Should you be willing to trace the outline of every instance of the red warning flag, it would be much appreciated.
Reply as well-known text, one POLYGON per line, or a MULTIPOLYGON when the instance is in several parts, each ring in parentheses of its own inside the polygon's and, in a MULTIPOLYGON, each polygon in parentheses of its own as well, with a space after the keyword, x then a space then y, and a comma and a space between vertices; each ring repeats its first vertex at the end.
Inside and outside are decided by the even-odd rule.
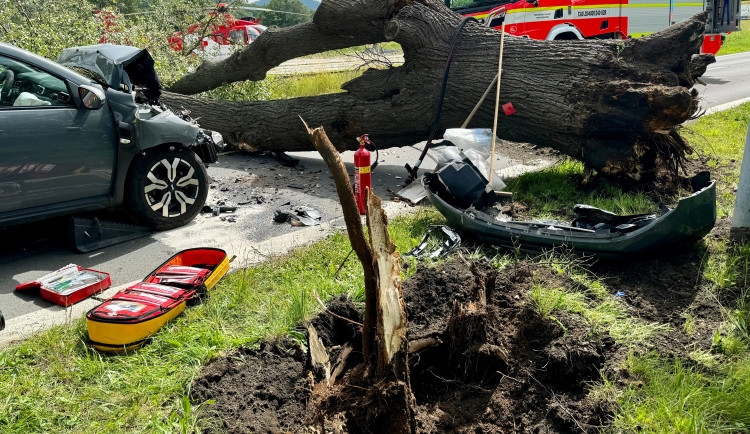
POLYGON ((509 102, 509 103, 502 105, 503 110, 507 117, 508 116, 512 114, 515 113, 515 110, 512 104, 512 103, 509 102))

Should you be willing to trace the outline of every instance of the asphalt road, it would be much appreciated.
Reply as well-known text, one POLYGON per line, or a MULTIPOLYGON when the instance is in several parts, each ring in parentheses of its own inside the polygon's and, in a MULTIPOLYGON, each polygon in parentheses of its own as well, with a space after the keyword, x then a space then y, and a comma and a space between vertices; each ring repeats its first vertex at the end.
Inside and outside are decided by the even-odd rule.
MULTIPOLYGON (((233 268, 254 264, 271 256, 285 254, 291 249, 319 239, 345 227, 333 182, 326 167, 316 152, 288 153, 301 161, 295 169, 283 166, 270 155, 250 156, 239 153, 221 155, 220 162, 207 169, 213 181, 206 204, 213 205, 223 201, 239 206, 235 213, 215 216, 210 213, 202 214, 186 226, 85 254, 75 254, 66 247, 65 219, 0 229, 0 308, 6 317, 7 327, 0 335, 0 348, 11 341, 24 338, 38 330, 79 318, 86 311, 117 291, 139 281, 173 254, 183 249, 204 246, 221 248, 238 257, 232 264, 233 268), (15 286, 42 276, 70 263, 109 273, 112 280, 112 287, 99 296, 82 301, 67 309, 42 300, 38 294, 14 291, 15 286), (299 227, 273 221, 275 209, 308 204, 323 214, 321 226, 299 227)), ((384 206, 389 217, 417 210, 404 202, 394 201, 390 191, 399 191, 408 175, 403 165, 408 162, 414 164, 419 154, 419 145, 414 148, 389 149, 380 152, 379 165, 373 172, 373 191, 384 199, 384 206)), ((528 151, 512 149, 513 158, 498 154, 495 167, 505 177, 540 168, 555 161, 548 154, 528 148, 528 151)), ((342 154, 351 175, 353 171, 353 151, 342 154)), ((436 164, 428 157, 421 168, 431 171, 436 164)))
POLYGON ((708 113, 728 108, 732 105, 741 102, 750 101, 750 52, 746 52, 717 57, 716 63, 709 65, 707 70, 701 79, 706 83, 706 87, 697 83, 695 87, 702 99, 702 108, 706 109, 708 113))
MULTIPOLYGON (((182 249, 201 246, 219 247, 238 257, 231 266, 236 267, 253 264, 270 256, 284 254, 293 248, 316 240, 344 227, 341 213, 327 169, 315 152, 290 153, 301 161, 297 168, 284 167, 270 156, 224 155, 217 164, 209 168, 209 174, 215 181, 209 194, 208 205, 223 200, 240 204, 233 223, 207 213, 200 215, 191 223, 181 228, 160 233, 86 254, 76 254, 67 249, 65 241, 65 220, 58 220, 0 229, 0 308, 6 317, 7 327, 0 335, 0 347, 11 341, 24 338, 38 330, 78 318, 87 310, 100 302, 94 298, 86 300, 66 309, 40 299, 38 294, 14 292, 16 285, 36 278, 70 263, 110 273, 113 287, 100 296, 105 297, 141 279, 166 259, 182 249), (288 203, 294 205, 310 205, 321 212, 323 222, 320 226, 298 227, 273 222, 274 211, 288 203)), ((707 86, 696 85, 707 109, 728 108, 734 103, 750 97, 750 52, 719 57, 717 63, 710 66, 704 78, 707 86)), ((404 164, 416 161, 419 151, 408 147, 381 151, 379 167, 373 172, 374 192, 385 199, 386 212, 391 216, 415 210, 404 203, 391 201, 389 190, 398 191, 407 175, 404 164)), ((496 168, 505 176, 512 176, 550 164, 556 158, 533 150, 512 148, 503 150, 496 160, 496 168)), ((343 156, 351 173, 353 152, 345 152, 343 156)), ((435 164, 429 159, 421 167, 431 169, 435 164)))

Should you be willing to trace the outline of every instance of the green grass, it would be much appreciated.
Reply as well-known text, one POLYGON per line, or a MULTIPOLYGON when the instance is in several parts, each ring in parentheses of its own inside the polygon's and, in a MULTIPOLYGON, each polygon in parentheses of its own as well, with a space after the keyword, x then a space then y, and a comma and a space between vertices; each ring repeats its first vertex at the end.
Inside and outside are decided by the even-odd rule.
POLYGON ((592 191, 588 193, 581 190, 578 181, 583 177, 583 167, 581 163, 570 160, 566 160, 549 169, 543 171, 524 174, 515 179, 508 181, 506 190, 514 192, 514 200, 519 201, 527 205, 534 214, 540 217, 565 218, 573 217, 573 205, 581 203, 591 205, 621 214, 632 214, 652 212, 656 210, 656 206, 644 193, 626 194, 618 187, 606 181, 595 181, 596 185, 588 188, 592 191))
MULTIPOLYGON (((86 343, 86 327, 83 318, 75 320, 72 325, 53 328, 23 343, 0 352, 0 433, 52 432, 157 432, 192 431, 201 404, 184 400, 193 378, 210 358, 229 349, 291 332, 297 322, 320 310, 311 292, 316 289, 324 301, 339 293, 352 293, 356 299, 362 299, 361 268, 354 254, 334 279, 335 271, 350 249, 348 238, 341 233, 298 250, 284 258, 274 259, 258 266, 226 276, 206 303, 189 309, 176 320, 168 324, 142 349, 122 355, 108 356, 95 351, 86 343)), ((428 225, 443 221, 435 211, 422 211, 413 216, 392 220, 391 233, 400 250, 405 251, 416 245, 428 225)))
POLYGON ((270 99, 286 99, 296 97, 314 96, 318 95, 343 92, 341 86, 345 83, 360 76, 363 71, 354 70, 352 71, 347 71, 306 75, 298 75, 290 77, 282 77, 272 78, 271 92, 270 99))
POLYGON ((721 48, 717 54, 718 56, 742 52, 750 51, 750 20, 744 20, 740 22, 742 30, 738 32, 733 32, 727 36, 721 48))
POLYGON ((290 76, 270 76, 259 82, 237 82, 223 85, 200 95, 204 97, 233 101, 259 101, 278 100, 343 92, 341 86, 345 83, 360 76, 363 72, 358 70, 290 76))
POLYGON ((736 108, 702 117, 685 128, 681 132, 698 153, 712 158, 710 165, 715 166, 729 163, 731 159, 741 163, 750 116, 750 103, 746 103, 736 108))
POLYGON ((699 368, 686 366, 680 361, 669 362, 654 354, 643 356, 630 355, 624 366, 638 381, 626 389, 619 397, 620 410, 615 419, 613 431, 633 432, 638 431, 657 433, 683 433, 748 432, 750 428, 750 358, 746 357, 737 361, 721 364, 715 368, 720 372, 708 375, 699 368))
MULTIPOLYGON (((357 46, 323 52, 310 55, 304 57, 317 58, 325 58, 345 56, 353 56, 363 52, 369 48, 373 48, 373 45, 363 45, 361 46, 357 46)), ((386 42, 377 44, 377 49, 388 51, 398 51, 402 49, 400 44, 396 42, 386 42)))
MULTIPOLYGON (((361 267, 353 254, 337 275, 336 270, 351 249, 345 235, 337 234, 287 255, 226 276, 207 302, 192 308, 166 326, 143 349, 119 356, 107 356, 92 350, 86 342, 85 321, 76 318, 70 326, 56 327, 0 353, 0 431, 4 433, 49 432, 188 432, 196 429, 196 417, 211 403, 189 402, 189 385, 205 363, 213 357, 238 346, 286 334, 296 336, 295 325, 320 309, 312 294, 314 288, 324 301, 345 292, 361 303, 363 296, 361 267)), ((710 337, 695 335, 699 318, 685 313, 684 331, 697 339, 710 339, 711 349, 692 349, 687 360, 668 360, 647 352, 650 340, 671 326, 632 317, 604 280, 573 259, 559 256, 542 256, 537 259, 574 280, 575 288, 547 287, 540 281, 530 290, 529 300, 541 313, 552 317, 562 310, 577 316, 590 327, 593 334, 606 333, 632 352, 622 366, 631 376, 626 384, 605 378, 591 388, 591 395, 613 402, 617 407, 613 431, 684 432, 750 431, 750 333, 750 293, 747 280, 750 257, 750 243, 731 244, 721 239, 710 239, 703 243, 701 294, 723 302, 722 323, 710 337)), ((526 203, 532 216, 570 217, 573 203, 586 203, 620 213, 651 212, 654 206, 644 194, 625 194, 617 187, 601 181, 581 192, 576 181, 582 177, 582 165, 568 160, 543 172, 524 175, 508 183, 517 200, 526 203)), ((736 160, 730 171, 737 171, 750 109, 750 103, 730 111, 702 118, 692 125, 691 142, 700 152, 711 155, 719 168, 736 160)), ((417 244, 428 225, 444 221, 438 212, 423 210, 413 216, 394 219, 389 229, 401 253, 417 244)), ((497 267, 512 266, 520 254, 480 248, 463 254, 471 258, 490 257, 497 267)), ((719 192, 730 192, 731 184, 724 180, 719 192)))
MULTIPOLYGON (((686 312, 683 330, 698 342, 710 339, 710 351, 696 348, 688 352, 688 360, 668 360, 654 353, 642 355, 632 353, 623 366, 632 378, 628 386, 614 391, 611 381, 605 379, 595 392, 617 402, 618 409, 612 431, 639 431, 660 433, 687 432, 750 432, 750 305, 750 289, 747 284, 750 270, 750 242, 731 243, 724 238, 706 238, 704 248, 699 297, 712 298, 721 304, 721 322, 712 337, 695 335, 697 318, 686 312)), ((719 217, 731 215, 734 198, 750 115, 750 103, 731 110, 703 117, 688 127, 684 133, 696 151, 708 160, 714 177, 718 179, 719 217)))
POLYGON ((707 164, 717 182, 718 192, 718 218, 731 215, 734 205, 734 196, 733 191, 739 180, 739 173, 743 156, 747 131, 750 120, 750 103, 746 103, 733 109, 702 117, 685 128, 682 133, 696 151, 697 155, 693 158, 701 157, 708 160, 707 164))
POLYGON ((669 330, 669 326, 630 317, 621 302, 614 298, 602 283, 598 281, 592 281, 589 276, 580 274, 569 268, 569 277, 577 276, 577 281, 588 283, 574 289, 556 288, 548 288, 537 282, 530 291, 529 296, 531 304, 544 316, 554 318, 554 312, 563 311, 580 316, 581 320, 588 324, 593 334, 607 334, 620 344, 642 348, 650 347, 650 340, 659 333, 669 330))

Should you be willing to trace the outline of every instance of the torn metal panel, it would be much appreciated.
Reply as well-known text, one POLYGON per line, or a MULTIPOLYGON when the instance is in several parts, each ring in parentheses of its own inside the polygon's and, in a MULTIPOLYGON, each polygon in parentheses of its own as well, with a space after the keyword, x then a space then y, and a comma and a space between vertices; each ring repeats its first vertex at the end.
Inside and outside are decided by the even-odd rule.
POLYGON ((154 68, 154 61, 150 54, 147 50, 135 47, 109 44, 98 44, 98 45, 75 47, 63 49, 58 57, 57 62, 65 66, 82 68, 97 74, 106 85, 112 88, 121 89, 129 93, 133 91, 133 86, 139 86, 150 101, 156 102, 161 92, 161 86, 154 68))
POLYGON ((526 250, 542 250, 560 247, 570 249, 575 253, 613 259, 628 256, 642 256, 666 251, 683 243, 695 241, 708 233, 713 227, 716 217, 716 195, 715 182, 704 175, 695 178, 695 191, 691 196, 681 199, 674 209, 663 207, 658 214, 619 216, 599 209, 583 205, 576 206, 577 218, 569 224, 558 221, 511 221, 501 214, 495 215, 492 201, 482 207, 472 206, 462 207, 450 193, 449 189, 437 174, 426 174, 423 183, 431 202, 446 218, 450 226, 477 240, 511 248, 519 246, 526 250))
POLYGON ((428 197, 422 185, 422 176, 416 180, 419 182, 411 183, 399 191, 393 194, 400 199, 405 201, 411 205, 415 206, 428 197))
POLYGON ((446 256, 460 246, 461 242, 461 237, 453 230, 449 227, 444 225, 438 226, 430 226, 419 245, 416 246, 411 250, 403 255, 404 257, 410 256, 418 259, 426 256, 431 259, 435 259, 446 256), (440 230, 446 238, 442 242, 438 248, 431 252, 425 253, 429 244, 428 241, 431 235, 440 230))
POLYGON ((316 226, 321 224, 322 215, 316 210, 308 206, 302 205, 289 209, 276 209, 274 216, 274 221, 278 223, 283 223, 288 222, 293 226, 316 226))

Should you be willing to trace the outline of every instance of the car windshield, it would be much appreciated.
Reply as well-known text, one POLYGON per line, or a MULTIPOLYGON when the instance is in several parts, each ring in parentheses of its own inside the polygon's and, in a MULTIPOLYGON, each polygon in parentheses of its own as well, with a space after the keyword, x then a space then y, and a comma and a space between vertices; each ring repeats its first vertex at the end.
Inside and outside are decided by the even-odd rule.
POLYGON ((25 72, 33 72, 35 71, 24 64, 7 57, 0 56, 0 71, 7 69, 11 70, 18 74, 25 72))

